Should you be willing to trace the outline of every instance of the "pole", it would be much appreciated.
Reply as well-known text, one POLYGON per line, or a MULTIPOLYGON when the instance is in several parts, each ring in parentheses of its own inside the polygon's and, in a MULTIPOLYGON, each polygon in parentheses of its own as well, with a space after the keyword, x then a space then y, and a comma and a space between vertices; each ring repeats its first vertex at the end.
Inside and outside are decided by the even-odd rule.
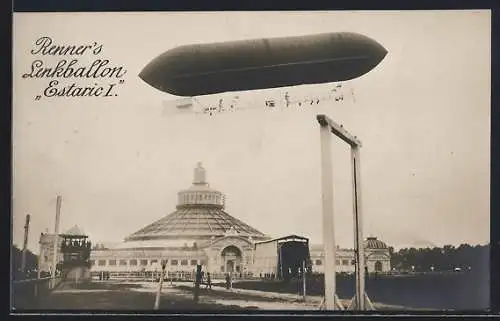
POLYGON ((279 266, 277 271, 276 272, 276 277, 275 279, 279 278, 283 279, 284 278, 283 267, 282 247, 278 244, 279 250, 279 266))
MULTIPOLYGON (((37 260, 37 279, 40 279, 41 277, 41 265, 43 252, 42 247, 42 239, 43 233, 42 233, 39 240, 39 254, 37 260)), ((37 297, 38 293, 38 286, 39 282, 37 282, 37 283, 35 286, 35 297, 37 297)))
POLYGON ((306 300, 306 263, 304 259, 302 266, 303 282, 303 297, 304 303, 306 300))
POLYGON ((195 303, 198 303, 199 299, 199 293, 201 280, 202 266, 198 264, 197 266, 195 279, 194 294, 194 299, 195 303))
POLYGON ((157 292, 155 300, 154 309, 157 310, 159 309, 160 299, 161 294, 162 290, 163 281, 166 264, 163 260, 162 263, 162 269, 160 273, 160 278, 157 292))
POLYGON ((365 310, 365 281, 364 244, 363 231, 362 227, 361 206, 360 173, 360 158, 359 147, 355 146, 351 146, 351 153, 352 168, 353 202, 354 226, 355 252, 356 258, 355 262, 356 274, 356 288, 355 303, 358 310, 365 310))
POLYGON ((57 261, 58 251, 58 238, 59 232, 60 212, 61 208, 62 198, 59 194, 57 197, 56 206, 56 215, 55 222, 54 235, 53 252, 52 273, 52 288, 55 287, 57 261))
POLYGON ((42 233, 39 240, 39 253, 37 263, 37 278, 40 279, 41 275, 41 265, 43 253, 42 240, 43 233, 42 233))
POLYGON ((22 253, 21 267, 21 271, 22 271, 24 275, 26 271, 26 256, 28 240, 29 228, 30 219, 30 215, 28 213, 26 216, 26 220, 24 228, 24 239, 22 253))
POLYGON ((328 310, 335 310, 335 294, 336 290, 335 277, 335 265, 336 249, 334 236, 333 203, 333 187, 331 149, 331 137, 329 125, 320 123, 321 155, 322 200, 323 220, 323 233, 325 265, 324 275, 325 289, 325 308, 328 310))

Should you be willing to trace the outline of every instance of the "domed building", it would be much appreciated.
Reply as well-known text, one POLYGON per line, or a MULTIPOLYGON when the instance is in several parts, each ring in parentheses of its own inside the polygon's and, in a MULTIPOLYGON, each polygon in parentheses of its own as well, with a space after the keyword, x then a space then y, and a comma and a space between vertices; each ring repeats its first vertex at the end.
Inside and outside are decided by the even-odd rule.
POLYGON ((390 255, 389 248, 386 243, 382 241, 377 239, 377 237, 368 237, 364 244, 365 246, 365 253, 366 257, 365 260, 367 268, 369 272, 386 272, 391 270, 390 261, 390 255))
MULTIPOLYGON (((389 272, 391 269, 389 248, 386 243, 376 238, 378 237, 369 237, 364 241, 365 259, 365 264, 366 268, 369 273, 380 273, 389 272)), ((338 272, 351 273, 355 272, 355 267, 354 263, 355 257, 353 249, 342 249, 337 246, 336 257, 336 268, 338 272)), ((324 272, 324 268, 323 264, 324 260, 323 245, 311 245, 310 247, 312 266, 313 272, 322 273, 324 272)))
MULTIPOLYGON (((194 180, 189 188, 179 191, 176 210, 126 237, 123 242, 113 246, 105 247, 98 245, 92 250, 90 258, 93 273, 110 272, 113 277, 137 275, 161 270, 160 261, 165 260, 167 276, 192 276, 198 264, 202 264, 204 272, 210 272, 214 278, 220 277, 228 272, 243 276, 267 274, 279 275, 280 259, 277 250, 272 250, 263 256, 256 253, 258 248, 273 247, 272 243, 280 243, 287 239, 301 239, 307 243, 313 271, 323 273, 323 245, 309 245, 307 238, 297 236, 274 239, 225 212, 225 195, 207 184, 205 170, 200 162, 194 171, 194 180)), ((387 245, 376 238, 370 237, 365 242, 366 265, 369 272, 385 272, 390 270, 390 257, 387 245)), ((354 250, 337 249, 337 272, 354 272, 354 250)))
POLYGON ((166 270, 172 273, 192 273, 198 263, 202 265, 204 270, 213 274, 230 272, 246 274, 250 273, 254 243, 270 239, 268 236, 225 212, 225 195, 209 186, 206 182, 206 171, 199 162, 194 171, 194 179, 191 187, 178 192, 178 203, 174 212, 146 226, 125 238, 123 242, 110 248, 93 250, 91 254, 91 262, 93 266, 93 271, 120 272, 141 272, 159 270, 159 263, 164 259, 167 265, 166 270))

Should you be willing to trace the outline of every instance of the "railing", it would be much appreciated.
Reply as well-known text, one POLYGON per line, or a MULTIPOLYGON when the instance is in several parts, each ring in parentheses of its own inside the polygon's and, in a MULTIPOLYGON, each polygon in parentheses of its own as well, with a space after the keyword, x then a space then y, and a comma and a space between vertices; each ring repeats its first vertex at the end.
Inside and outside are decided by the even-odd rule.
MULTIPOLYGON (((96 280, 126 280, 130 281, 135 280, 143 280, 147 281, 151 280, 155 281, 159 279, 160 275, 160 272, 149 271, 137 272, 139 271, 115 272, 93 271, 91 274, 92 278, 96 280)), ((167 271, 164 276, 164 280, 183 281, 194 281, 195 277, 195 273, 191 272, 175 271, 167 271)), ((256 279, 256 276, 248 272, 246 273, 232 273, 232 280, 247 279, 256 279)), ((226 273, 219 272, 221 273, 211 273, 211 279, 213 280, 220 279, 225 280, 226 273)), ((207 278, 207 273, 205 272, 203 277, 207 278)))
POLYGON ((20 310, 24 310, 35 309, 39 308, 40 299, 46 297, 59 283, 61 279, 60 277, 56 278, 55 283, 55 287, 51 289, 52 281, 51 283, 52 277, 44 277, 46 278, 34 279, 18 280, 12 282, 11 301, 11 308, 16 311, 20 310))

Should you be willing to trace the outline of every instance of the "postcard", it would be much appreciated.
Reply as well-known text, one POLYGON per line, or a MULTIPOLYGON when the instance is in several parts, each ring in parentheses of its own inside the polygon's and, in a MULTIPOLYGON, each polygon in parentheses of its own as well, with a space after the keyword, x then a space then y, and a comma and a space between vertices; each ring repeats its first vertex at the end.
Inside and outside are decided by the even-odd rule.
POLYGON ((105 12, 13 13, 13 66, 12 143, 13 156, 11 313, 34 312, 156 312, 265 313, 284 311, 320 312, 365 311, 487 311, 489 307, 491 12, 487 10, 421 11, 247 11, 193 12, 105 12))

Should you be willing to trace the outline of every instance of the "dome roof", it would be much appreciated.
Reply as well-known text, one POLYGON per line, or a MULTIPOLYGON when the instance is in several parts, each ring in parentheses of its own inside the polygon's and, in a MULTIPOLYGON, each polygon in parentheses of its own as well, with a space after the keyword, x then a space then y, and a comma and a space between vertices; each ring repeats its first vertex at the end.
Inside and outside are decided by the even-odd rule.
POLYGON ((214 208, 208 205, 197 204, 199 205, 186 206, 152 223, 127 237, 125 241, 139 240, 187 237, 202 238, 214 236, 221 236, 232 232, 238 235, 259 239, 263 238, 267 238, 264 234, 252 227, 228 214, 220 208, 214 208))
POLYGON ((224 204, 225 198, 223 194, 209 187, 205 180, 205 171, 199 162, 196 170, 195 168, 193 185, 189 189, 180 191, 178 195, 178 203, 176 211, 148 225, 125 238, 125 242, 135 241, 156 240, 161 239, 165 240, 170 239, 194 239, 198 240, 227 235, 237 235, 247 237, 251 237, 256 240, 260 240, 269 239, 266 235, 245 223, 235 218, 224 211, 224 204))
POLYGON ((382 241, 378 240, 377 237, 369 237, 365 240, 364 244, 366 249, 386 249, 388 248, 387 244, 382 241))
POLYGON ((79 226, 75 225, 69 229, 65 232, 64 231, 63 235, 72 236, 85 236, 85 233, 79 226))

